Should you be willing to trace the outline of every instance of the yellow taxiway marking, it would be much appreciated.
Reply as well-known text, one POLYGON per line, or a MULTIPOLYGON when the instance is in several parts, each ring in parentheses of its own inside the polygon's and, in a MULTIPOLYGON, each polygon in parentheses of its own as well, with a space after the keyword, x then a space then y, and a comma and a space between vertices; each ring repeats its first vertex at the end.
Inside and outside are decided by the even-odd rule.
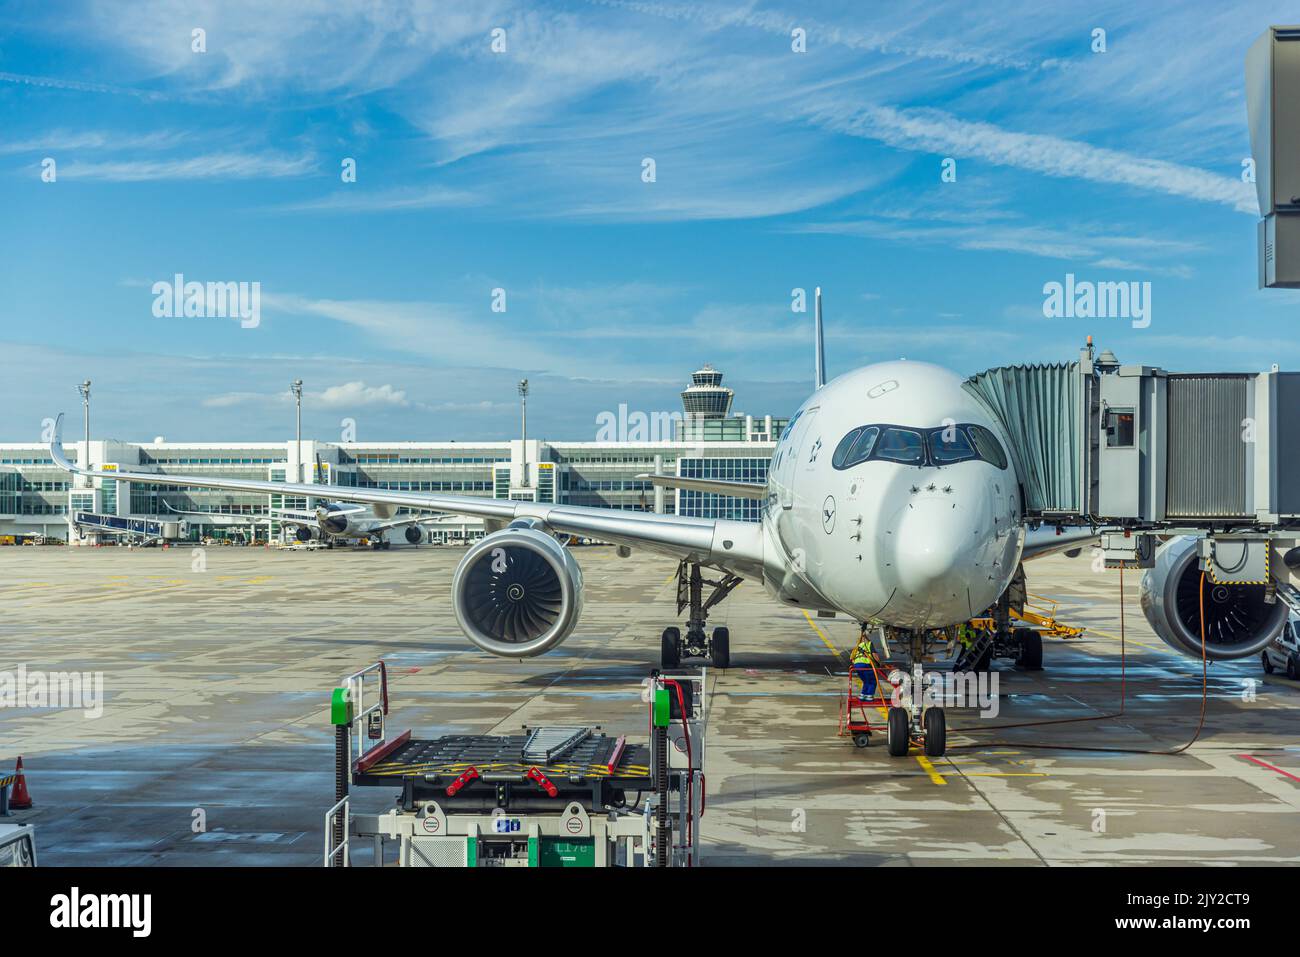
POLYGON ((933 764, 928 757, 918 754, 915 757, 919 765, 927 774, 932 782, 937 785, 946 785, 947 783, 945 779, 935 768, 933 764))
POLYGON ((804 615, 811 627, 832 654, 839 658, 841 657, 841 653, 829 639, 807 610, 803 610, 804 615))
POLYGON ((246 579, 246 583, 259 583, 272 580, 274 576, 266 575, 246 579))

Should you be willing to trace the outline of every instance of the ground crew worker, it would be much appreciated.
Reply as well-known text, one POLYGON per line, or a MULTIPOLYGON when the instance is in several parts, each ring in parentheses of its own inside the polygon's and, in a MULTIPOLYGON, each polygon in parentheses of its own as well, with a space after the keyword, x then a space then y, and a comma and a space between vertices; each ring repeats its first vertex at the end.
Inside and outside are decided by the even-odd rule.
POLYGON ((969 667, 974 664, 973 657, 975 646, 979 636, 977 630, 968 622, 964 622, 957 626, 957 639, 963 650, 961 657, 965 667, 969 667))
POLYGON ((877 685, 876 669, 880 665, 869 638, 864 634, 852 653, 850 659, 851 668, 863 684, 860 693, 860 700, 865 701, 875 697, 877 685))

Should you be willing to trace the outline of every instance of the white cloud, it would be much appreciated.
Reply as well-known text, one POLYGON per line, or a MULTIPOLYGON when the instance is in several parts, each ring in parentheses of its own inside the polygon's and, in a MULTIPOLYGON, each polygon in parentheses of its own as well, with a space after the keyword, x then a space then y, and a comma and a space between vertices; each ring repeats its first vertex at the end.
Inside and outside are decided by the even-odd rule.
POLYGON ((102 130, 71 131, 67 130, 54 130, 24 139, 14 139, 0 143, 0 154, 16 154, 32 152, 52 153, 62 151, 98 151, 151 150, 168 149, 193 138, 189 132, 176 130, 139 134, 102 130))
MULTIPOLYGON (((320 408, 332 409, 386 406, 406 409, 412 405, 404 390, 396 389, 391 385, 368 386, 362 379, 328 387, 318 393, 309 390, 304 393, 304 400, 320 408)), ((295 398, 288 389, 279 392, 265 393, 242 391, 230 392, 204 398, 201 404, 209 408, 229 408, 244 405, 292 404, 295 398)))
POLYGON ((471 206, 481 202, 479 195, 472 191, 440 186, 433 186, 370 192, 352 185, 340 185, 336 192, 315 199, 281 205, 273 209, 288 212, 376 212, 471 206))
POLYGON ((410 405, 405 391, 395 389, 389 384, 378 386, 368 386, 362 381, 354 381, 341 385, 328 387, 323 392, 311 395, 312 399, 327 408, 350 408, 376 406, 385 406, 406 407, 410 405))
POLYGON ((126 182, 165 180, 184 180, 278 178, 304 175, 314 171, 316 161, 310 156, 291 157, 271 154, 220 153, 184 158, 134 160, 130 161, 96 162, 73 161, 62 165, 59 170, 60 177, 126 182))
POLYGON ((168 99, 165 95, 152 91, 138 90, 105 84, 86 82, 64 78, 19 74, 8 72, 0 72, 0 82, 46 89, 132 96, 147 101, 156 101, 168 99))
POLYGON ((865 219, 850 221, 811 223, 793 227, 796 232, 836 234, 977 251, 1009 252, 1037 257, 1064 260, 1077 264, 1087 263, 1100 268, 1138 270, 1184 278, 1191 276, 1191 270, 1183 264, 1142 265, 1114 254, 1139 250, 1147 256, 1175 257, 1203 251, 1200 245, 1190 241, 1116 233, 1088 224, 1057 227, 1036 225, 1016 225, 999 222, 977 225, 930 225, 911 222, 865 219))
POLYGON ((964 120, 941 110, 928 108, 905 110, 882 106, 850 107, 837 103, 827 103, 809 112, 809 119, 816 124, 850 135, 876 140, 901 149, 980 159, 1002 166, 1028 170, 1050 176, 1129 186, 1147 191, 1228 205, 1242 212, 1258 213, 1254 187, 1234 178, 1162 160, 1138 156, 1048 134, 1014 132, 990 123, 964 120))

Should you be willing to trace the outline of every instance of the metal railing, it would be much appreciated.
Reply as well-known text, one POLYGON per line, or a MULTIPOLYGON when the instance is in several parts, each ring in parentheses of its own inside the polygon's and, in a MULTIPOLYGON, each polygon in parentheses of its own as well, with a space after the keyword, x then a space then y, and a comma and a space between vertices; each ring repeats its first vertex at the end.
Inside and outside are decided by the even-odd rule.
POLYGON ((351 838, 350 827, 349 797, 345 796, 326 812, 324 817, 325 841, 323 867, 350 867, 350 842, 351 838), (335 822, 341 813, 343 832, 343 840, 336 846, 331 846, 335 822))
POLYGON ((368 750, 367 741, 383 742, 386 738, 385 718, 389 711, 388 687, 386 666, 383 661, 379 661, 358 671, 344 679, 350 700, 354 702, 355 709, 352 721, 352 736, 356 750, 355 759, 361 759, 368 750), (380 700, 367 708, 364 702, 365 676, 378 672, 380 700), (368 718, 373 713, 378 713, 378 736, 368 734, 368 718))

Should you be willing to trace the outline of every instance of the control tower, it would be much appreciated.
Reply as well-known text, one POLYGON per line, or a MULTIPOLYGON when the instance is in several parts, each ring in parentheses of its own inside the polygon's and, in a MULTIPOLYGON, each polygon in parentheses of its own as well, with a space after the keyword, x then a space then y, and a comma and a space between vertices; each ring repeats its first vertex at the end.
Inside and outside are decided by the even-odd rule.
POLYGON ((686 420, 715 419, 726 418, 730 413, 734 393, 732 389, 721 385, 723 374, 708 364, 692 374, 692 383, 681 394, 686 420))

